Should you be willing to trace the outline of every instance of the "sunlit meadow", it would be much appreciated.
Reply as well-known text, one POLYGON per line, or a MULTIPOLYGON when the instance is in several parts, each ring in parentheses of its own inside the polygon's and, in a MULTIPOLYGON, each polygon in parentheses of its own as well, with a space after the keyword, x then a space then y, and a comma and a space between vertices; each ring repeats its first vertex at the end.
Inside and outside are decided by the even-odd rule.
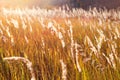
POLYGON ((31 8, 33 9, 25 8, 1 8, 0 11, 0 80, 120 80, 120 43, 120 10, 109 10, 111 11, 103 10, 99 10, 99 11, 95 8, 88 11, 81 9, 77 9, 73 8, 71 11, 68 6, 64 6, 59 8, 51 9, 31 8))

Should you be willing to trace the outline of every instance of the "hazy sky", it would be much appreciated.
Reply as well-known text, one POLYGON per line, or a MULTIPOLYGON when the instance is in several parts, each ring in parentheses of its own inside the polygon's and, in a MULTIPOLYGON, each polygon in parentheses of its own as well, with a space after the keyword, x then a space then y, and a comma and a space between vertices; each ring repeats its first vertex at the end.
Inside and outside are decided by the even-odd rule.
POLYGON ((23 6, 31 4, 33 0, 0 0, 0 6, 4 7, 5 6, 10 6, 14 7, 19 6, 23 6))

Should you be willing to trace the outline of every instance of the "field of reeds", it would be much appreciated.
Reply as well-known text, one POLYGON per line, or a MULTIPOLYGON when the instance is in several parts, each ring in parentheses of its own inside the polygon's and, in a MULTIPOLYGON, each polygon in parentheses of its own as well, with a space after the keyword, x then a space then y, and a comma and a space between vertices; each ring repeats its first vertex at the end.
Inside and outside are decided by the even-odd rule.
POLYGON ((27 9, 29 8, 21 9, 18 8, 14 9, 11 8, 9 9, 4 8, 0 9, 0 80, 120 80, 120 10, 111 10, 109 11, 105 10, 101 10, 91 9, 88 11, 81 9, 74 9, 70 10, 67 6, 64 10, 64 6, 63 8, 53 9, 48 9, 50 10, 37 8, 27 9))

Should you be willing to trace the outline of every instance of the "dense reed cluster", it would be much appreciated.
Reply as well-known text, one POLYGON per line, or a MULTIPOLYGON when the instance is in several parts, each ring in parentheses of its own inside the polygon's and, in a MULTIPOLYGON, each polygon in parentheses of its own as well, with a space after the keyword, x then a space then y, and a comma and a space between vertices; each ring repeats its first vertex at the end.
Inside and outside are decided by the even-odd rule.
POLYGON ((46 9, 34 8, 30 9, 26 8, 22 9, 16 8, 18 9, 5 9, 7 8, 0 9, 0 80, 119 80, 120 78, 120 41, 120 10, 109 10, 111 11, 103 10, 98 10, 95 8, 88 11, 81 9, 74 9, 70 10, 67 6, 65 7, 63 6, 62 8, 54 9, 46 9))

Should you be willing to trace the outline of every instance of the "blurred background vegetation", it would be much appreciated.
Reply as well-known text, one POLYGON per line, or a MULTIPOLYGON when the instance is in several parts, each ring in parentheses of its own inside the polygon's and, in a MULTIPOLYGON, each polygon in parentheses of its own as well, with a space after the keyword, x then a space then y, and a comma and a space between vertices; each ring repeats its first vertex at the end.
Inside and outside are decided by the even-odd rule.
POLYGON ((99 8, 103 8, 105 7, 107 9, 115 9, 119 7, 120 5, 120 0, 0 0, 0 7, 27 7, 25 6, 30 7, 36 6, 34 7, 48 8, 52 8, 61 6, 66 5, 67 5, 71 8, 78 8, 89 9, 89 7, 93 8, 94 7, 99 8))

